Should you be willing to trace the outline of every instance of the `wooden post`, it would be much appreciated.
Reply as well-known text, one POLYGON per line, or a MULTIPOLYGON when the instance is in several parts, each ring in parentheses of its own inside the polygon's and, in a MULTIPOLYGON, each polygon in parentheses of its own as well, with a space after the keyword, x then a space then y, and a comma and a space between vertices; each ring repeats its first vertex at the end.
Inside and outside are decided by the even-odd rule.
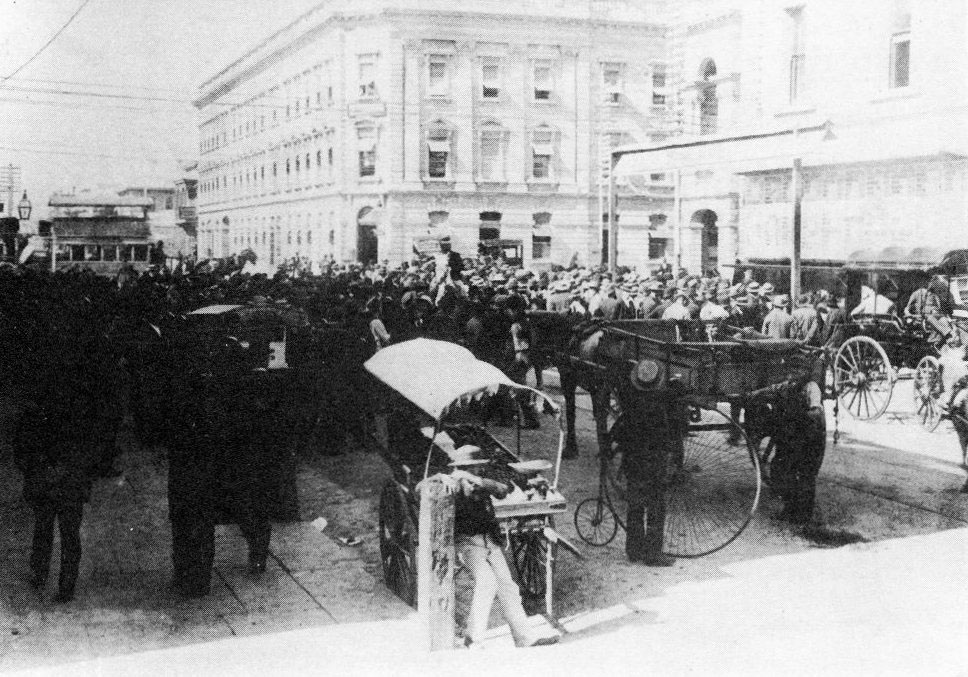
POLYGON ((681 209, 681 169, 676 169, 674 175, 674 216, 675 220, 673 236, 673 258, 672 267, 673 279, 678 279, 679 271, 681 264, 681 222, 682 218, 681 209))
POLYGON ((791 268, 790 293, 792 306, 795 307, 801 288, 801 213, 802 191, 802 162, 800 158, 795 158, 792 167, 791 192, 792 190, 793 206, 791 268))
POLYGON ((422 482, 420 490, 419 537, 417 558, 418 612, 428 640, 429 651, 451 650, 455 648, 455 601, 454 578, 455 563, 454 526, 455 499, 441 479, 437 475, 422 482))
POLYGON ((616 273, 617 268, 618 248, 618 230, 615 212, 615 204, 616 198, 614 169, 616 164, 616 157, 614 153, 609 155, 609 166, 608 203, 608 222, 609 226, 608 230, 609 234, 608 271, 613 274, 616 273))

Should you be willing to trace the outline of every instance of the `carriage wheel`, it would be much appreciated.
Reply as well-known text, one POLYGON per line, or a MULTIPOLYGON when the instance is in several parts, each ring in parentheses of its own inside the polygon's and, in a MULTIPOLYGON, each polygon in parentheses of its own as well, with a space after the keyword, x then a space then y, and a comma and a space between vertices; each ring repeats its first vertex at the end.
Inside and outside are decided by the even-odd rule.
POLYGON ((834 360, 834 387, 842 406, 849 411, 854 418, 861 420, 874 420, 884 413, 891 400, 894 382, 894 374, 889 358, 881 346, 874 340, 865 336, 856 336, 847 340, 839 349, 834 360))
POLYGON ((674 557, 695 558, 718 551, 736 539, 750 522, 757 508, 761 489, 761 480, 758 456, 740 426, 728 416, 717 410, 701 410, 700 421, 691 425, 688 434, 683 441, 683 452, 671 460, 667 474, 664 552, 674 557))
POLYGON ((585 542, 593 546, 604 546, 611 542, 616 536, 618 527, 618 519, 616 513, 603 496, 588 498, 579 503, 574 514, 574 524, 579 537, 585 542))
POLYGON ((940 398, 942 390, 939 360, 933 356, 926 356, 920 360, 916 368, 914 378, 914 397, 917 414, 920 424, 927 430, 932 432, 936 430, 941 420, 940 398))
MULTIPOLYGON (((526 531, 513 535, 511 543, 514 564, 521 590, 533 601, 544 597, 551 583, 554 565, 556 545, 549 542, 544 536, 541 529, 533 531, 526 531)), ((550 517, 548 526, 553 526, 553 522, 550 517)))
POLYGON ((406 501, 397 484, 391 480, 386 483, 381 495, 379 515, 380 541, 380 551, 385 585, 411 607, 416 607, 417 591, 416 557, 418 538, 417 528, 406 501))

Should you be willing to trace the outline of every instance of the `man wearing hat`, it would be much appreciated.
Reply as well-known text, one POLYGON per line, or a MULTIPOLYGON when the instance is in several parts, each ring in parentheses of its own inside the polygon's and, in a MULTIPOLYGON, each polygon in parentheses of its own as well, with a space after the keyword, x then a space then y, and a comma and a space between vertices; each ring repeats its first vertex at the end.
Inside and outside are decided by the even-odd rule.
POLYGON ((677 289, 674 283, 663 288, 662 293, 662 299, 650 313, 647 317, 649 319, 661 319, 668 308, 672 306, 675 301, 675 296, 677 289))
POLYGON ((772 310, 765 316, 761 332, 771 338, 783 339, 787 339, 791 338, 791 332, 793 324, 793 319, 788 311, 789 305, 789 297, 785 294, 776 294, 772 300, 772 310))
POLYGON ((547 306, 549 311, 563 314, 567 313, 571 300, 571 283, 565 279, 553 281, 549 287, 548 305, 547 306))
POLYGON ((473 647, 479 643, 487 632, 491 609, 496 596, 499 601, 502 614, 518 647, 542 646, 557 643, 558 635, 539 637, 531 626, 523 607, 519 588, 512 577, 501 544, 503 540, 494 512, 491 497, 503 498, 513 489, 508 485, 489 478, 490 461, 480 447, 465 445, 451 452, 451 485, 456 494, 454 531, 458 566, 458 598, 456 606, 458 625, 462 626, 466 646, 473 647), (472 590, 472 595, 468 606, 466 591, 469 586, 472 590))
POLYGON ((811 301, 811 296, 808 292, 799 296, 797 300, 797 306, 793 311, 791 315, 793 322, 791 330, 791 337, 811 345, 815 345, 820 329, 818 313, 811 301))
POLYGON ((666 320, 670 319, 675 320, 689 320, 693 318, 689 306, 689 292, 682 288, 675 290, 674 301, 662 314, 662 319, 666 320))

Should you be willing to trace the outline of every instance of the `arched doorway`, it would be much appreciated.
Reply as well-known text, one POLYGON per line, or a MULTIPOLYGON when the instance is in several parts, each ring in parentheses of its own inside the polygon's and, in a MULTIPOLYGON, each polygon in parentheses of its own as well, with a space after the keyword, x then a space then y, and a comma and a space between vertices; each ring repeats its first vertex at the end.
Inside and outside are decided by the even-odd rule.
POLYGON ((357 260, 363 264, 374 263, 378 260, 378 248, 377 223, 379 212, 372 207, 367 206, 358 211, 357 220, 358 237, 357 244, 357 260))
POLYGON ((716 270, 718 266, 719 233, 717 224, 718 218, 716 212, 708 209, 702 209, 697 211, 692 215, 691 222, 698 225, 701 229, 701 272, 716 270))
POLYGON ((699 129, 700 135, 714 134, 717 129, 717 120, 719 112, 719 105, 716 85, 713 80, 717 74, 717 68, 715 62, 708 58, 701 63, 698 75, 700 79, 697 83, 699 112, 699 129))

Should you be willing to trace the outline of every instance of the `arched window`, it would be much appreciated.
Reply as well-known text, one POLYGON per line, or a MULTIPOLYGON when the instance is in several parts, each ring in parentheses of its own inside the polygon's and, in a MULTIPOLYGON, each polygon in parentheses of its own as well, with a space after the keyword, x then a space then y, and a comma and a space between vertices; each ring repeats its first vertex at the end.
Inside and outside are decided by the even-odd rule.
POLYGON ((699 93, 699 128, 700 135, 714 134, 717 130, 718 104, 717 88, 714 79, 717 74, 717 68, 715 63, 712 59, 708 58, 701 63, 699 70, 699 81, 697 85, 699 93))

